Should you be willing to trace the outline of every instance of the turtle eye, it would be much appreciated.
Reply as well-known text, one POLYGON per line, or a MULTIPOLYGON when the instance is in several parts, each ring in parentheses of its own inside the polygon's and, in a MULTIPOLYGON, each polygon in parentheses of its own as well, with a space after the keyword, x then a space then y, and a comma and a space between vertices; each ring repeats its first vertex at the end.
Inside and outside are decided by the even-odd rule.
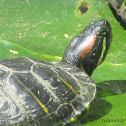
POLYGON ((101 33, 103 36, 106 36, 106 30, 102 30, 101 33))
POLYGON ((104 28, 100 28, 100 30, 96 33, 99 37, 100 36, 106 37, 106 29, 104 28))

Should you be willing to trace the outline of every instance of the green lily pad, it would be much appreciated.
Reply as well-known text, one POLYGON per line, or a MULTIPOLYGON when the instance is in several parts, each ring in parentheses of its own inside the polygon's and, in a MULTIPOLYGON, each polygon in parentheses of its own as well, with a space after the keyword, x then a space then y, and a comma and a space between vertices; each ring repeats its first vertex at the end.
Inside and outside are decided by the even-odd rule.
MULTIPOLYGON (((109 102, 108 106, 105 107, 106 110, 107 108, 110 110, 107 110, 106 114, 100 118, 94 121, 92 121, 86 124, 85 126, 90 126, 94 125, 93 126, 97 125, 108 126, 125 126, 126 124, 126 110, 125 112, 126 107, 125 105, 126 105, 125 97, 126 99, 126 94, 121 94, 123 95, 118 95, 110 96, 103 98, 108 104, 109 102)), ((100 110, 102 110, 102 108, 102 107, 106 106, 102 104, 102 106, 100 106, 101 107, 100 109, 99 107, 98 103, 96 107, 98 107, 99 108, 99 111, 98 111, 96 112, 103 112, 105 111, 101 111, 100 110)), ((97 113, 95 114, 98 115, 97 113)))
POLYGON ((96 85, 99 86, 99 88, 101 89, 99 90, 102 95, 98 95, 100 96, 104 96, 104 97, 108 95, 113 95, 111 94, 113 91, 113 94, 121 94, 126 93, 126 80, 110 80, 112 81, 108 81, 102 82, 102 84, 101 83, 98 85, 98 84, 96 85), (106 89, 106 94, 105 92, 106 89), (102 88, 100 88, 101 87, 102 86, 102 88))
POLYGON ((13 43, 7 41, 1 40, 0 41, 1 52, 0 55, 1 53, 0 57, 1 59, 5 59, 13 57, 18 57, 25 56, 34 58, 38 59, 42 59, 46 61, 53 61, 57 60, 57 61, 61 60, 61 57, 51 56, 46 54, 42 54, 36 53, 25 48, 23 48, 23 47, 13 43))
POLYGON ((111 80, 126 80, 126 63, 122 64, 116 64, 107 62, 103 62, 94 72, 92 76, 92 79, 95 79, 95 82, 99 82, 111 80))
POLYGON ((1 21, 1 25, 0 38, 17 44, 22 46, 34 52, 38 53, 42 53, 55 56, 62 56, 65 49, 68 44, 71 40, 73 38, 81 31, 86 27, 89 22, 103 18, 107 18, 110 22, 111 24, 115 23, 116 25, 117 21, 113 20, 113 16, 112 13, 109 8, 106 4, 104 0, 99 1, 90 0, 86 0, 86 1, 89 5, 89 10, 83 15, 79 15, 77 12, 78 9, 82 0, 61 1, 57 0, 49 1, 51 0, 44 0, 42 1, 40 0, 36 2, 33 0, 25 0, 27 1, 22 0, 11 2, 9 0, 5 1, 1 1, 0 3, 1 9, 0 13, 1 21), (82 27, 78 27, 78 25, 82 25, 82 27), (111 14, 111 17, 107 16, 111 14))

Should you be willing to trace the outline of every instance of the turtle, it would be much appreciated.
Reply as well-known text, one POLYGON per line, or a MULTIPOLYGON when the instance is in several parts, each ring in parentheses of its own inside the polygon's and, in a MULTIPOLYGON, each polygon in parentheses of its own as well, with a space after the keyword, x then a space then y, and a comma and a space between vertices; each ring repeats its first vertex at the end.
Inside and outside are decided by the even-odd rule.
POLYGON ((96 93, 96 85, 94 81, 90 77, 95 69, 99 64, 103 62, 107 54, 111 41, 112 36, 111 32, 111 28, 109 23, 107 19, 102 19, 98 21, 93 21, 80 33, 69 43, 66 49, 62 58, 61 62, 47 62, 27 57, 12 58, 8 59, 4 59, 0 61, 0 125, 3 126, 60 126, 70 122, 80 115, 91 102, 94 98, 96 93))

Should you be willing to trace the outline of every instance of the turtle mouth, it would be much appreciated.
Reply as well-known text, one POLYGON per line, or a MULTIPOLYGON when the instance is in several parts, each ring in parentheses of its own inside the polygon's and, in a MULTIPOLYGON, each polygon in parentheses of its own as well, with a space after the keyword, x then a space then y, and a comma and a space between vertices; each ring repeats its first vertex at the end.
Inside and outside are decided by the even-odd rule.
MULTIPOLYGON (((100 44, 102 44, 102 48, 101 56, 100 56, 99 60, 101 60, 102 63, 105 59, 107 55, 108 50, 112 39, 112 32, 109 22, 107 20, 103 20, 102 25, 100 31, 97 35, 97 36, 100 40, 98 41, 100 41, 98 45, 99 46, 101 46, 100 44)), ((97 61, 99 62, 101 61, 97 61)))
POLYGON ((112 30, 109 23, 107 21, 106 24, 106 30, 102 33, 104 37, 103 42, 104 46, 102 47, 105 47, 104 55, 103 56, 103 61, 106 57, 107 53, 110 46, 110 44, 112 40, 112 30), (104 42, 104 40, 105 40, 105 41, 104 42))
MULTIPOLYGON (((99 48, 103 48, 101 49, 101 53, 100 51, 99 54, 100 54, 97 65, 98 66, 103 62, 106 56, 106 52, 105 54, 106 50, 105 52, 106 48, 106 44, 107 40, 106 42, 106 36, 104 34, 104 38, 102 34, 103 40, 102 38, 102 42, 99 42, 96 50, 99 50, 99 48), (101 44, 103 45, 100 45, 101 44)), ((95 52, 97 53, 99 53, 97 52, 95 52)))

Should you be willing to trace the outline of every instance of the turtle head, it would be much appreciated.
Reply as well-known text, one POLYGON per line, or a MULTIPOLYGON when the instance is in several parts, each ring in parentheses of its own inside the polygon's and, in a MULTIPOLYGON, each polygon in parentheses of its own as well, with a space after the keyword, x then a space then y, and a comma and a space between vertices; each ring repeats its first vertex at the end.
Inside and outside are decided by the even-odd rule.
POLYGON ((86 73, 90 76, 95 68, 104 61, 105 58, 107 54, 111 41, 112 36, 111 29, 109 22, 105 19, 103 19, 96 22, 92 22, 78 35, 70 42, 65 51, 61 62, 65 62, 76 66, 85 70, 86 73))

